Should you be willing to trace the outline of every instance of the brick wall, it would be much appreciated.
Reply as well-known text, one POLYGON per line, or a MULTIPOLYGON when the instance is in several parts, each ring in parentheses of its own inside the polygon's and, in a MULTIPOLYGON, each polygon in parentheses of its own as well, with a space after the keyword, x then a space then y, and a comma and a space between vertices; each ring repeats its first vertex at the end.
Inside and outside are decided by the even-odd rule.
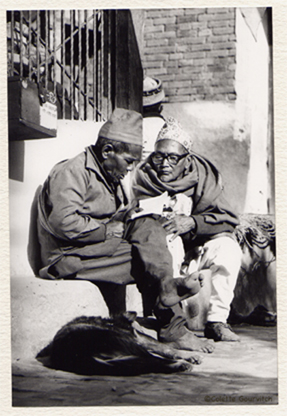
POLYGON ((196 100, 221 100, 228 101, 236 99, 235 87, 236 49, 235 22, 235 8, 199 8, 173 9, 145 9, 144 14, 144 39, 142 51, 144 74, 160 78, 163 82, 167 102, 186 102, 196 100))

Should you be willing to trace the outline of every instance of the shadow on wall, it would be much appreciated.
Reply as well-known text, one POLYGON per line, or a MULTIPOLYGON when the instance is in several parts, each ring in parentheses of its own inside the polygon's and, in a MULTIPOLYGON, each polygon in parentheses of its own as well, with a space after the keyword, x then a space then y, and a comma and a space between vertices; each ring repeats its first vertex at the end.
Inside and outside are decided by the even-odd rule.
POLYGON ((194 102, 190 103, 164 103, 163 116, 171 116, 177 118, 193 139, 194 143, 194 151, 207 158, 215 165, 222 175, 227 198, 230 203, 238 213, 243 213, 245 202, 247 186, 247 178, 249 166, 249 135, 243 134, 238 140, 235 130, 236 119, 235 118, 235 106, 233 103, 211 102, 194 102))
POLYGON ((223 180, 227 199, 237 212, 240 214, 244 212, 245 201, 247 189, 247 180, 249 165, 248 155, 249 151, 247 141, 241 142, 237 141, 231 136, 228 137, 224 137, 216 142, 207 139, 199 143, 197 152, 208 158, 218 169, 221 173, 223 180))
POLYGON ((25 149, 25 142, 21 140, 22 141, 9 141, 9 179, 10 179, 22 182, 24 181, 24 171, 25 149))
POLYGON ((75 121, 58 121, 58 132, 56 138, 31 140, 10 142, 9 155, 9 195, 10 217, 10 246, 11 276, 29 276, 33 273, 28 263, 27 254, 28 235, 30 216, 30 211, 35 192, 38 186, 44 182, 51 169, 54 165, 62 160, 75 156, 82 151, 87 146, 94 143, 102 123, 75 121))

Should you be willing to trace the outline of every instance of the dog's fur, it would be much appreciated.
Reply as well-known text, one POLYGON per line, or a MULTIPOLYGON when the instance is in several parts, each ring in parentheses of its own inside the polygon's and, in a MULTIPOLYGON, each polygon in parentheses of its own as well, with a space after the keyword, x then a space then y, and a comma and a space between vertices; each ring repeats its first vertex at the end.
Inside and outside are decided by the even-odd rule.
POLYGON ((149 373, 170 373, 186 371, 191 371, 193 363, 200 364, 200 357, 191 352, 177 350, 157 341, 144 333, 143 328, 136 321, 136 312, 126 312, 115 318, 88 317, 84 316, 75 319, 62 327, 56 334, 52 342, 37 355, 37 359, 47 366, 51 368, 87 375, 135 375, 149 373))

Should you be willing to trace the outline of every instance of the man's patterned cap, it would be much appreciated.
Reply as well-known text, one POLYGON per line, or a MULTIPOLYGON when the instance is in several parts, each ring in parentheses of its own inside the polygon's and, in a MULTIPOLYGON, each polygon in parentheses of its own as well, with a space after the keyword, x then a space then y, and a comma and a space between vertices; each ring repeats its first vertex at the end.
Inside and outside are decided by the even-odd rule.
POLYGON ((192 152, 192 148, 193 144, 192 138, 184 131, 181 125, 177 120, 172 117, 168 117, 165 119, 165 123, 161 129, 157 137, 156 142, 156 143, 161 140, 168 139, 173 140, 179 143, 190 153, 192 152))

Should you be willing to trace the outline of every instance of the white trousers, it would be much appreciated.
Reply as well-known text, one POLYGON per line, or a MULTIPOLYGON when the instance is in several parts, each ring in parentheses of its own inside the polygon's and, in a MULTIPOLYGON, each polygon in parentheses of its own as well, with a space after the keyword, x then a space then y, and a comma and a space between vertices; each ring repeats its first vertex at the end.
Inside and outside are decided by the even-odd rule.
MULTIPOLYGON (((207 316, 207 321, 214 322, 226 322, 230 311, 230 306, 233 299, 235 287, 241 264, 242 252, 237 242, 230 237, 226 236, 220 236, 205 243, 198 258, 190 262, 187 272, 189 274, 195 271, 207 271, 206 276, 210 281, 203 284, 210 284, 210 293, 209 306, 207 316)), ((172 249, 168 243, 171 252, 175 260, 174 268, 175 278, 181 274, 177 271, 178 259, 178 253, 183 251, 178 240, 176 244, 174 240, 172 249)))

